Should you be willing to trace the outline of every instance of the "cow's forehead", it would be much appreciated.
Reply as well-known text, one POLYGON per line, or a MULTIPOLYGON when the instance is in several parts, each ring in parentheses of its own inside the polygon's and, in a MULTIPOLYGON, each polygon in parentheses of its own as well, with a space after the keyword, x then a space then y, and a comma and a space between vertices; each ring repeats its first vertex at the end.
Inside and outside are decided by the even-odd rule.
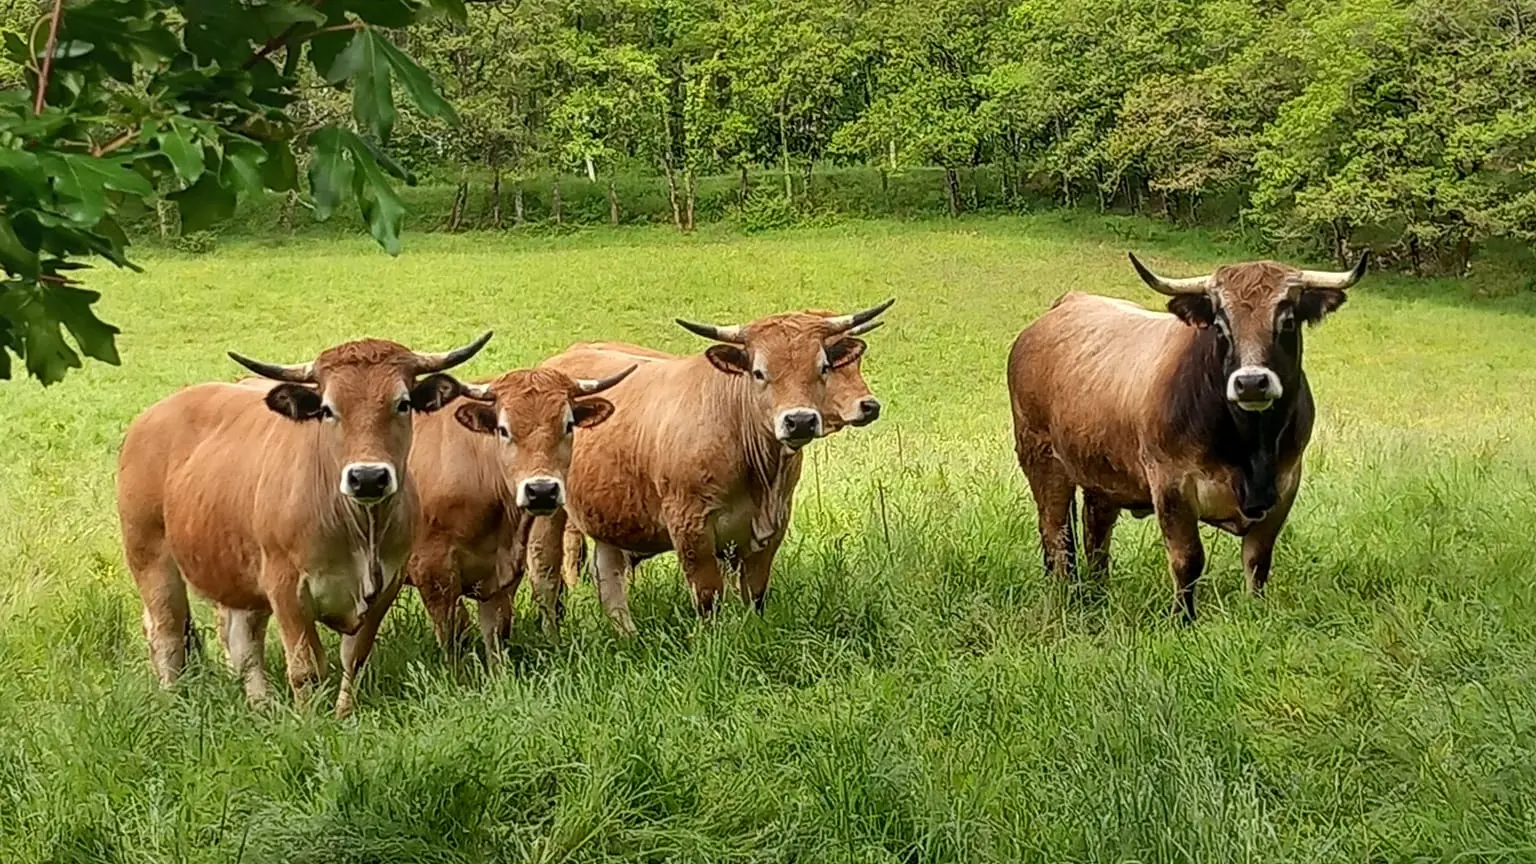
POLYGON ((511 371, 495 379, 489 386, 498 406, 506 415, 509 421, 530 420, 549 422, 563 419, 563 408, 569 401, 575 386, 574 380, 557 369, 541 368, 511 371))
POLYGON ((776 345, 790 346, 802 343, 819 347, 823 339, 829 335, 829 327, 824 317, 802 313, 786 313, 757 319, 744 328, 749 344, 776 345))
POLYGON ((327 349, 319 354, 314 362, 314 368, 317 375, 335 374, 344 370, 366 373, 378 370, 387 374, 402 371, 412 363, 415 355, 409 348, 389 340, 365 339, 341 344, 327 349))
POLYGON ((1222 305, 1234 311, 1245 311, 1266 309, 1292 294, 1299 284, 1299 271, 1274 261, 1261 261, 1222 267, 1215 272, 1216 291, 1220 297, 1222 305))

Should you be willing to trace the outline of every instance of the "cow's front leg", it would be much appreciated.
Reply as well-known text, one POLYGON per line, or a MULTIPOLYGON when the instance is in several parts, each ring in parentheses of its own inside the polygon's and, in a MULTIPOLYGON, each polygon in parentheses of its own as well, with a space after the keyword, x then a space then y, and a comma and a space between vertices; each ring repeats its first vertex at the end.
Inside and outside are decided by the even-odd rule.
POLYGON ((1197 515, 1183 496, 1173 492, 1157 495, 1154 504, 1163 538, 1176 594, 1174 614, 1181 615, 1186 624, 1196 619, 1195 586, 1203 571, 1205 556, 1199 535, 1197 515))
POLYGON ((762 549, 744 558, 741 565, 741 584, 744 598, 751 603, 755 611, 760 615, 764 610, 766 593, 768 589, 773 561, 786 533, 782 528, 771 536, 762 549))
POLYGON ((356 683, 376 640, 380 626, 398 594, 404 581, 403 574, 392 574, 392 578, 370 605, 364 615, 361 626, 354 634, 342 636, 341 653, 343 676, 335 710, 338 720, 347 717, 354 706, 356 683))
POLYGON ((1274 547, 1294 502, 1297 488, 1293 485, 1288 494, 1282 494, 1277 504, 1262 521, 1252 527, 1243 539, 1242 557, 1247 586, 1251 594, 1256 597, 1262 597, 1271 570, 1274 547))
POLYGON ((563 583, 561 573, 563 564, 564 534, 567 518, 564 510, 558 510, 550 516, 534 518, 527 540, 527 564, 531 591, 540 615, 542 628, 548 638, 557 639, 562 613, 562 593, 563 583))
POLYGON ((714 611, 724 583, 717 550, 705 515, 679 508, 679 512, 669 513, 669 533, 681 567, 689 585, 696 611, 702 617, 709 617, 714 611))
POLYGON ((317 632, 315 619, 300 596, 300 575, 297 570, 290 570, 277 563, 268 561, 263 568, 263 583, 278 624, 285 651, 286 675, 297 707, 304 705, 314 687, 325 676, 326 664, 324 649, 317 632))

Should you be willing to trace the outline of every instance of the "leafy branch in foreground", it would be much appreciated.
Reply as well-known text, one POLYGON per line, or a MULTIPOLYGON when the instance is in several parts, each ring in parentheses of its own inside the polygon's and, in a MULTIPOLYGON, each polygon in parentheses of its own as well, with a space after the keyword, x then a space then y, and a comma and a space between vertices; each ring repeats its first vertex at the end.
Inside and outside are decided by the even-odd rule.
POLYGON ((391 254, 398 254, 405 210, 388 177, 410 178, 384 151, 398 116, 396 90, 426 116, 457 122, 431 77, 383 34, 440 13, 462 21, 466 13, 460 0, 94 0, 68 5, 58 0, 29 30, 4 32, 4 56, 23 71, 19 82, 0 90, 0 322, 0 379, 11 378, 12 354, 43 384, 56 383, 85 356, 117 364, 116 328, 99 320, 92 307, 100 295, 80 287, 73 275, 93 256, 130 269, 121 222, 145 212, 162 188, 178 210, 183 232, 201 231, 232 215, 239 201, 264 190, 291 191, 298 186, 297 151, 312 150, 307 173, 317 218, 326 219, 347 198, 355 200, 375 239, 391 254), (300 63, 306 61, 326 83, 351 90, 355 127, 304 128, 288 109, 298 100, 300 63))

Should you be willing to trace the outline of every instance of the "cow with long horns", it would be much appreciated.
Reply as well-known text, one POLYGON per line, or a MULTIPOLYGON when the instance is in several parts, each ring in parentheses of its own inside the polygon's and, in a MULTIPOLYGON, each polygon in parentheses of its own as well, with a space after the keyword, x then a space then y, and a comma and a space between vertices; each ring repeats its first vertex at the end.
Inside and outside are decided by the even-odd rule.
POLYGON ((1365 273, 1366 257, 1347 273, 1299 270, 1269 261, 1225 266, 1208 275, 1181 279, 1159 277, 1132 255, 1130 261, 1146 285, 1169 297, 1166 315, 1124 301, 1071 291, 1019 335, 1010 353, 1007 372, 1017 456, 1035 498, 1045 568, 1065 578, 1077 572, 1073 522, 1076 489, 1082 488, 1084 560, 1090 571, 1106 572, 1111 531, 1121 510, 1158 517, 1176 593, 1175 612, 1195 619, 1195 584, 1204 569, 1204 550, 1197 530, 1202 522, 1243 537, 1242 558, 1249 590, 1259 596, 1269 576, 1274 546, 1296 496, 1316 412, 1302 362, 1302 324, 1316 324, 1347 301, 1347 290, 1365 273))
MULTIPOLYGON (((185 665, 187 646, 195 641, 189 614, 186 584, 219 607, 219 634, 252 702, 268 696, 263 660, 267 622, 275 614, 286 654, 287 678, 297 698, 324 675, 325 659, 315 623, 352 635, 384 609, 375 600, 403 574, 416 520, 416 494, 406 464, 412 441, 412 415, 434 412, 466 392, 465 385, 443 372, 472 358, 491 338, 488 332, 468 346, 441 354, 420 354, 395 343, 373 339, 347 343, 322 351, 312 362, 288 366, 259 362, 231 353, 233 360, 276 384, 208 383, 185 388, 143 411, 128 428, 118 461, 117 501, 126 558, 140 592, 152 664, 162 684, 170 686, 185 665)), ((342 642, 343 679, 341 705, 346 703, 361 659, 357 641, 346 635, 342 642)))
MULTIPOLYGON (((879 419, 882 407, 863 377, 860 357, 846 364, 833 369, 827 379, 828 401, 832 410, 823 417, 823 434, 829 435, 848 427, 864 427, 879 419)), ((576 344, 567 350, 592 353, 594 364, 599 362, 598 351, 610 357, 610 368, 615 372, 639 363, 679 359, 678 355, 631 343, 605 341, 576 344)), ((562 577, 567 588, 574 588, 579 582, 581 565, 586 562, 586 536, 567 520, 564 541, 562 577)), ((627 583, 632 583, 635 566, 646 556, 626 552, 624 576, 627 583)), ((848 336, 859 336, 878 328, 884 322, 873 320, 849 331, 848 336)), ((828 310, 807 309, 804 314, 833 318, 837 313, 828 310)), ((778 490, 787 494, 793 492, 782 484, 775 484, 778 490)), ((792 502, 786 499, 782 506, 788 509, 792 502)))
MULTIPOLYGON (((607 396, 617 408, 616 418, 596 428, 576 432, 565 508, 533 522, 529 553, 535 597, 551 619, 558 603, 565 520, 594 541, 599 597, 614 626, 624 633, 634 632, 624 575, 626 560, 676 550, 697 611, 705 616, 714 610, 727 570, 738 571, 743 595, 761 611, 768 586, 771 566, 787 525, 790 501, 800 473, 801 449, 830 429, 829 377, 860 358, 867 345, 858 337, 894 300, 848 315, 783 314, 728 328, 677 320, 686 330, 717 342, 701 355, 643 363, 607 396)), ((574 347, 543 364, 574 376, 592 377, 610 372, 616 360, 611 352, 574 347)))

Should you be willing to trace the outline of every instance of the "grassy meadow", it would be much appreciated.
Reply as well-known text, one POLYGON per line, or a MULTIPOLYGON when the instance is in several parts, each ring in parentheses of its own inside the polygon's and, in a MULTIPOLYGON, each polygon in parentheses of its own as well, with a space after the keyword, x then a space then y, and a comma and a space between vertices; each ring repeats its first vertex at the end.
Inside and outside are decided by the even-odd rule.
POLYGON ((1142 223, 1044 217, 862 223, 743 236, 715 226, 689 237, 661 227, 600 230, 559 237, 410 235, 404 256, 388 259, 366 237, 224 244, 214 255, 143 254, 147 274, 93 272, 106 319, 122 327, 122 368, 93 364, 46 391, 31 381, 0 384, 0 727, 0 860, 23 862, 1134 861, 1291 862, 1536 861, 1536 295, 1483 296, 1462 284, 1370 275, 1340 312, 1308 335, 1307 362, 1321 417, 1266 600, 1245 596, 1236 540, 1209 530, 1200 624, 1180 629, 1166 615, 1173 597, 1153 520, 1121 519, 1109 585, 1101 592, 1067 592, 1042 574, 1029 491, 1013 459, 1003 369, 1011 338, 1065 289, 1085 289, 1154 303, 1123 257, 1128 248, 1175 276, 1246 256, 1197 237, 1171 237, 1142 223), (193 602, 209 651, 172 694, 154 685, 113 510, 113 469, 122 431, 137 412, 185 383, 239 376, 225 350, 291 363, 344 339, 376 335, 439 351, 492 327, 498 336, 463 372, 472 377, 530 364, 578 339, 617 338, 685 352, 704 347, 670 319, 741 320, 789 308, 863 306, 897 297, 862 366, 886 409, 880 422, 813 444, 763 619, 729 603, 716 622, 698 624, 671 556, 643 565, 631 600, 641 636, 629 642, 612 635, 588 582, 572 593, 560 642, 541 638, 525 594, 504 674, 445 667, 413 592, 391 612, 350 721, 334 721, 335 636, 328 693, 312 712, 289 710, 275 631, 267 655, 280 706, 253 712, 221 662, 207 604, 193 602))

